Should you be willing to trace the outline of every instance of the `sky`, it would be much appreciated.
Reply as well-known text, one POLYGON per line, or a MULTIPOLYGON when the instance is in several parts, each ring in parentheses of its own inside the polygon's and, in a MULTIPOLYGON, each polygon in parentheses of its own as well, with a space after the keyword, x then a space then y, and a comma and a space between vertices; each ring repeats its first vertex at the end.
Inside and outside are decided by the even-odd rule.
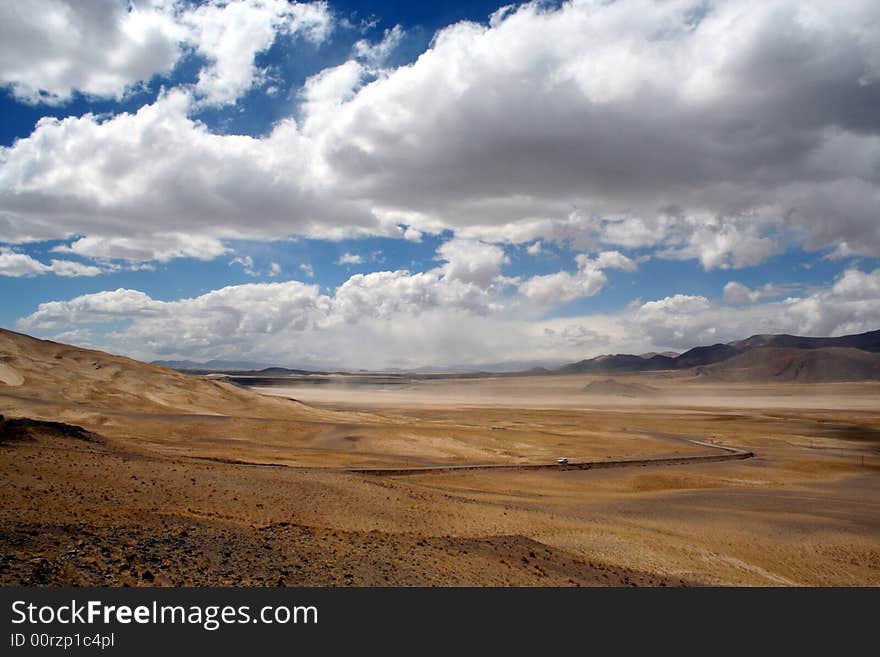
POLYGON ((289 2, 285 0, 36 0, 0 4, 0 327, 147 360, 236 360, 295 367, 368 369, 559 363, 610 353, 674 351, 766 333, 840 335, 880 329, 880 4, 873 0, 712 0, 531 2, 289 2))

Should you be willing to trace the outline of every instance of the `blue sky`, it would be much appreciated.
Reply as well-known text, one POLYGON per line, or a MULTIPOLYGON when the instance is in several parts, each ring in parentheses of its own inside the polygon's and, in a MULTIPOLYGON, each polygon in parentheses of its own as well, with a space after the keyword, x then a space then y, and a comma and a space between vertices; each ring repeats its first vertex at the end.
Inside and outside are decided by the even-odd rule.
POLYGON ((877 6, 852 0, 834 14, 822 2, 585 2, 512 5, 476 2, 289 3, 284 0, 106 2, 98 10, 40 2, 1 8, 0 126, 0 326, 144 358, 245 359, 291 366, 390 367, 574 360, 604 352, 677 349, 764 332, 841 334, 880 326, 880 120, 873 109, 880 98, 877 6))

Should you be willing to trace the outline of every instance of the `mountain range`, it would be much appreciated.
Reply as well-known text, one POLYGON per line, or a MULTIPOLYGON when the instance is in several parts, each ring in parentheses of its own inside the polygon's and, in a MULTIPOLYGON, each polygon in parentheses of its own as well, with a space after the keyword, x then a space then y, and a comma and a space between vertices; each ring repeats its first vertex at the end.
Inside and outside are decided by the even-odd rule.
MULTIPOLYGON (((741 340, 694 347, 680 354, 672 352, 633 354, 607 354, 563 365, 541 366, 513 371, 511 367, 484 367, 478 371, 453 368, 425 368, 409 371, 398 370, 381 372, 390 377, 426 379, 434 378, 571 374, 621 374, 645 372, 680 371, 711 379, 737 381, 785 381, 808 382, 867 380, 880 380, 880 330, 837 337, 808 337, 783 334, 760 334, 741 340)), ((193 373, 205 373, 221 371, 230 376, 260 377, 276 377, 329 374, 325 371, 271 367, 255 368, 211 367, 212 363, 235 364, 227 360, 199 364, 187 362, 187 367, 175 367, 193 373)), ((378 374, 359 371, 339 372, 339 374, 378 374)))
POLYGON ((627 354, 604 355, 566 365, 551 371, 555 373, 628 373, 673 370, 694 370, 695 375, 728 380, 779 380, 807 382, 880 379, 880 329, 869 332, 838 337, 807 337, 784 334, 760 334, 742 340, 695 347, 676 356, 664 354, 647 354, 642 356, 627 354))

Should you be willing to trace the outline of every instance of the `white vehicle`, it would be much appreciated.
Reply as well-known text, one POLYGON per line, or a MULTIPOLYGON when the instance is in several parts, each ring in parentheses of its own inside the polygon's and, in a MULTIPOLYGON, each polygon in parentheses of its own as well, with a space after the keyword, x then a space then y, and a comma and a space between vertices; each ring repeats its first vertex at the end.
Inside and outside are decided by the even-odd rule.
POLYGON ((560 465, 564 465, 569 463, 568 459, 563 457, 556 460, 556 463, 560 465))

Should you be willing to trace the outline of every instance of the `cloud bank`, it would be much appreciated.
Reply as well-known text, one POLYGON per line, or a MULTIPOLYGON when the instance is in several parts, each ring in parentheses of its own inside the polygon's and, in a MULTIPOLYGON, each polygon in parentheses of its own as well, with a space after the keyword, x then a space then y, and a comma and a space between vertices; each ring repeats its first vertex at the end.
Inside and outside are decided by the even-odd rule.
MULTIPOLYGON (((381 56, 363 45, 349 62, 310 77, 301 93, 302 117, 284 119, 264 138, 213 134, 192 115, 202 103, 230 103, 258 79, 253 56, 281 36, 321 41, 333 24, 325 5, 243 0, 186 10, 168 2, 138 3, 132 12, 94 11, 53 3, 61 18, 39 29, 44 31, 81 23, 82 45, 53 33, 77 73, 51 78, 52 54, 21 56, 34 70, 10 59, 0 77, 24 98, 42 88, 62 101, 75 88, 89 94, 115 94, 176 64, 182 47, 193 48, 207 60, 194 87, 171 89, 133 114, 43 119, 28 138, 0 151, 0 242, 79 238, 70 247, 86 255, 156 259, 218 256, 225 238, 279 239, 292 234, 335 238, 361 235, 410 236, 443 230, 489 243, 560 242, 584 249, 647 248, 660 257, 697 260, 704 269, 752 267, 791 244, 875 257, 880 251, 880 37, 880 5, 868 0, 833 3, 786 0, 723 2, 574 1, 553 9, 536 2, 498 14, 486 25, 465 22, 446 27, 414 63, 384 72, 368 83, 362 60, 381 56), (133 54, 111 60, 141 62, 140 47, 166 54, 115 73, 91 56, 93 32, 133 54), (173 243, 179 233, 201 246, 181 252, 173 243)), ((12 3, 4 9, 15 26, 28 18, 12 3)))
POLYGON ((19 329, 83 340, 82 330, 120 323, 124 325, 105 334, 101 346, 149 359, 161 357, 208 359, 218 356, 269 360, 290 366, 378 368, 501 362, 507 360, 574 360, 598 354, 613 344, 617 351, 639 352, 686 349, 696 345, 724 342, 763 332, 786 332, 810 335, 841 335, 871 330, 880 325, 880 268, 870 272, 848 269, 831 285, 803 296, 731 306, 700 296, 680 294, 631 305, 620 313, 534 321, 521 296, 510 296, 495 280, 484 287, 449 277, 439 268, 433 272, 386 271, 354 275, 329 295, 321 293, 318 286, 295 281, 244 284, 215 290, 201 296, 173 301, 159 301, 138 290, 120 289, 40 304, 35 312, 19 321, 19 329))

